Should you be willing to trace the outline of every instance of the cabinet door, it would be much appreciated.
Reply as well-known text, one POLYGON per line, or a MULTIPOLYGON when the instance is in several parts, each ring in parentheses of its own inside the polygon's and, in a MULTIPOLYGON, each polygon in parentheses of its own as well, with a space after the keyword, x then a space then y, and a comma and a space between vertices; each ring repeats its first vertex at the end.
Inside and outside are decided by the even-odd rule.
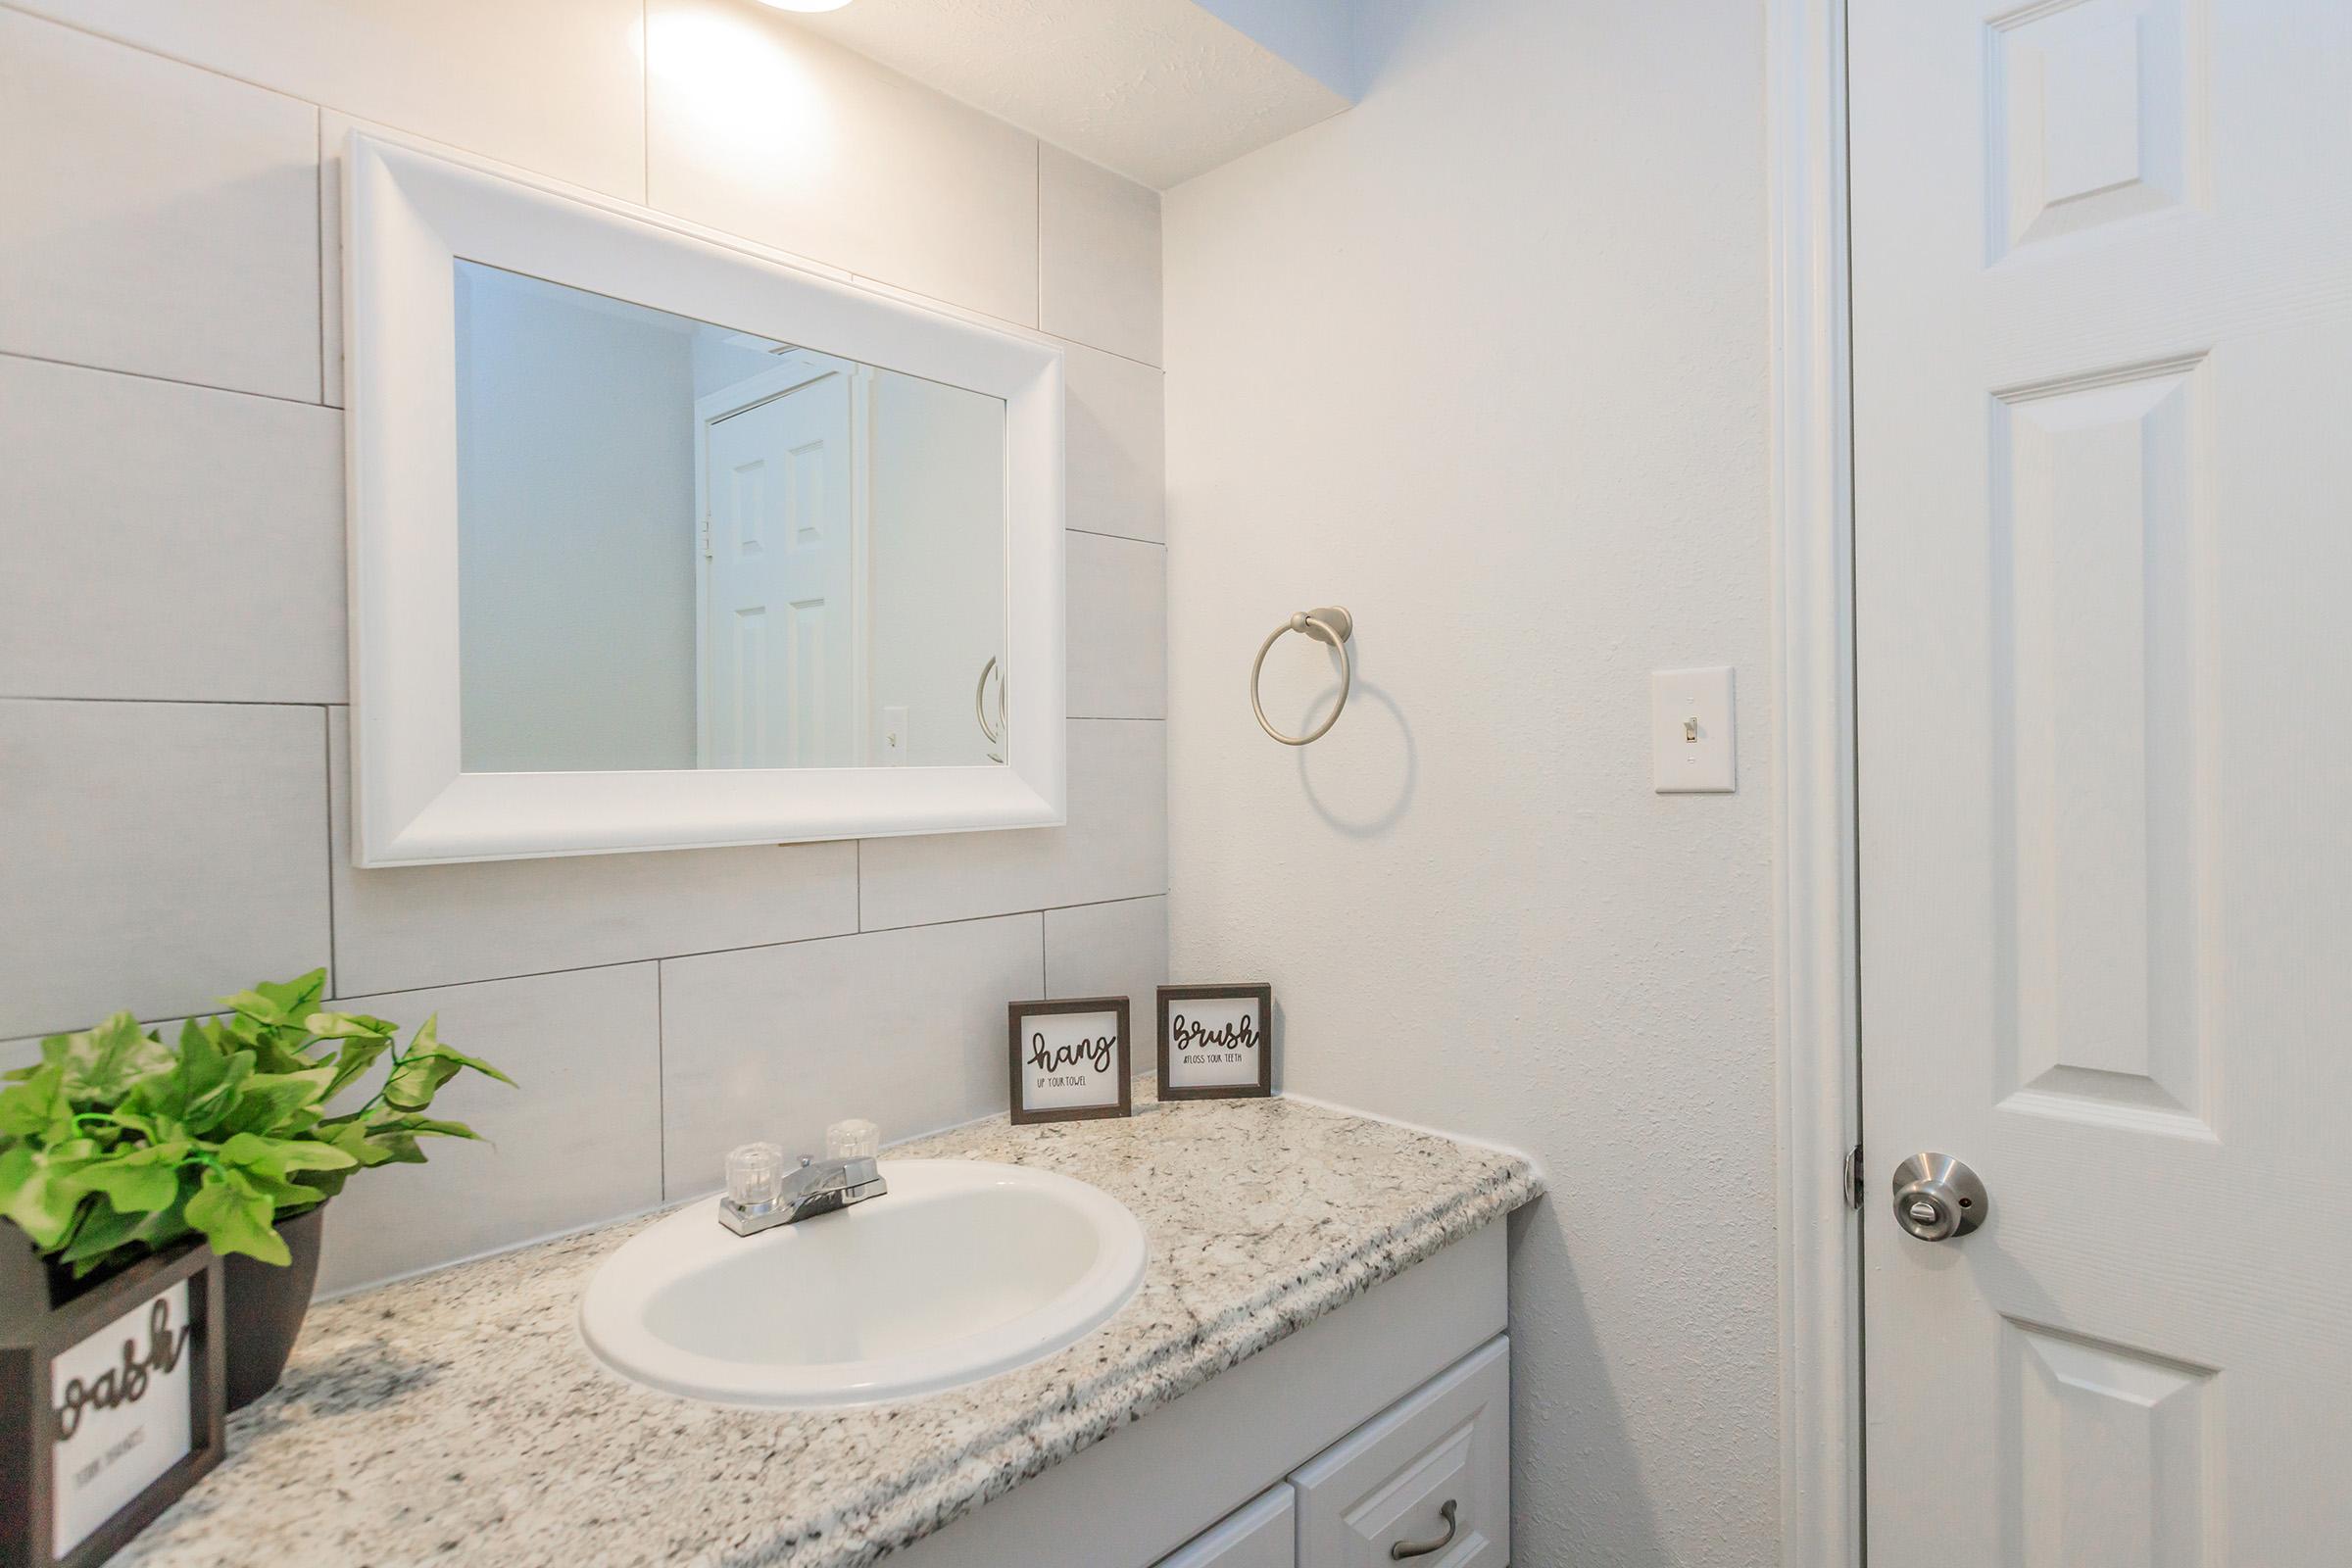
POLYGON ((1155 1568, 1296 1568, 1296 1514, 1293 1487, 1281 1483, 1164 1559, 1155 1568))
POLYGON ((1509 1558, 1509 1393, 1507 1338, 1498 1338, 1318 1456, 1291 1477, 1298 1494, 1298 1568, 1392 1568, 1394 1547, 1423 1548, 1404 1559, 1424 1568, 1504 1568, 1509 1558))

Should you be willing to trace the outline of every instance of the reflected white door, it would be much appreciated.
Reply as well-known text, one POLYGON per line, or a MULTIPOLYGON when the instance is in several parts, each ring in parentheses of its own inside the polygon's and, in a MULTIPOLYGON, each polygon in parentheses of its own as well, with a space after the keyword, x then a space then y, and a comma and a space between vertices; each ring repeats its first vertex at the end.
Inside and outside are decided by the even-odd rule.
POLYGON ((2341 0, 1850 0, 1861 983, 1863 1046, 1869 1555, 1872 1568, 2333 1568, 2352 1557, 2352 7, 2341 0), (1897 1228, 1887 1178, 1916 1150, 1963 1158, 1989 1189, 1989 1222, 1972 1237, 1928 1244, 1897 1228))
POLYGON ((860 549, 854 416, 857 370, 845 363, 801 355, 775 372, 698 405, 703 417, 704 578, 701 618, 701 761, 714 767, 833 766, 860 762, 862 714, 859 614, 860 549))

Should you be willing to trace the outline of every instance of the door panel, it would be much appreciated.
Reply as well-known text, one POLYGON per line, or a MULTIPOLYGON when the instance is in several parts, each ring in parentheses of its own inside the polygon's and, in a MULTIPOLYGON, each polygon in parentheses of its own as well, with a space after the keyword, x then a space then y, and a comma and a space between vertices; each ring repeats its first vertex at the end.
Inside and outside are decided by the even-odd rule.
POLYGON ((2088 1564, 2274 1568, 2341 1563, 2352 1529, 2352 1166, 2336 1152, 2352 1136, 2352 8, 2320 0, 2075 0, 2035 5, 1850 0, 1857 705, 1860 830, 1869 1542, 1873 1568, 2088 1564), (1886 1176, 1905 1154, 1932 1149, 1969 1161, 1989 1189, 1989 1220, 1969 1237, 1925 1244, 1895 1224, 1886 1176))
POLYGON ((709 424, 705 487, 710 511, 707 538, 704 646, 707 767, 838 766, 858 764, 858 581, 852 407, 854 377, 850 367, 826 362, 810 378, 709 424))

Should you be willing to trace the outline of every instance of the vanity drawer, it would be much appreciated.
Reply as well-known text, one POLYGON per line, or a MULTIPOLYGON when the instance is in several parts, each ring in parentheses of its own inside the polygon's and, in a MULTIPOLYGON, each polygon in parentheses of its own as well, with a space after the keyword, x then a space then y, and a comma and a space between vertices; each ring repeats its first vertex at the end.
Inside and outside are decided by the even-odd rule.
POLYGON ((1297 1561, 1295 1489, 1282 1482, 1162 1560, 1155 1568, 1295 1568, 1297 1561))
POLYGON ((1445 1543, 1407 1560, 1426 1568, 1504 1568, 1509 1558, 1509 1382, 1507 1337, 1493 1341, 1293 1474, 1298 1508, 1297 1562, 1299 1568, 1390 1568, 1393 1544, 1445 1543), (1448 1501, 1454 1505, 1450 1526, 1442 1511, 1448 1501))

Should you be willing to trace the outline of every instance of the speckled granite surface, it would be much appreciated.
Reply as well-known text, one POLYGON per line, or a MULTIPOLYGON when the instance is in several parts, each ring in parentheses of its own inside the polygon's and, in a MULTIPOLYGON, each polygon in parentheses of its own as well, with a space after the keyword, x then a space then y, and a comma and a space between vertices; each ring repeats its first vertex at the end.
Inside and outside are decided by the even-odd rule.
POLYGON ((1154 1104, 1145 1085, 1135 1118, 1013 1129, 1000 1118, 889 1151, 886 1157, 968 1157, 1036 1165, 1091 1182, 1125 1202, 1144 1224, 1152 1253, 1138 1297, 1100 1330, 1041 1363, 926 1400, 849 1411, 740 1411, 681 1400, 624 1384, 596 1364, 575 1334, 576 1303, 591 1272, 644 1218, 462 1266, 321 1306, 313 1313, 281 1388, 229 1422, 229 1458, 115 1560, 174 1568, 493 1563, 500 1566, 650 1563, 844 1568, 875 1561, 1083 1448, 1538 1195, 1533 1172, 1511 1155, 1284 1100, 1154 1104))

